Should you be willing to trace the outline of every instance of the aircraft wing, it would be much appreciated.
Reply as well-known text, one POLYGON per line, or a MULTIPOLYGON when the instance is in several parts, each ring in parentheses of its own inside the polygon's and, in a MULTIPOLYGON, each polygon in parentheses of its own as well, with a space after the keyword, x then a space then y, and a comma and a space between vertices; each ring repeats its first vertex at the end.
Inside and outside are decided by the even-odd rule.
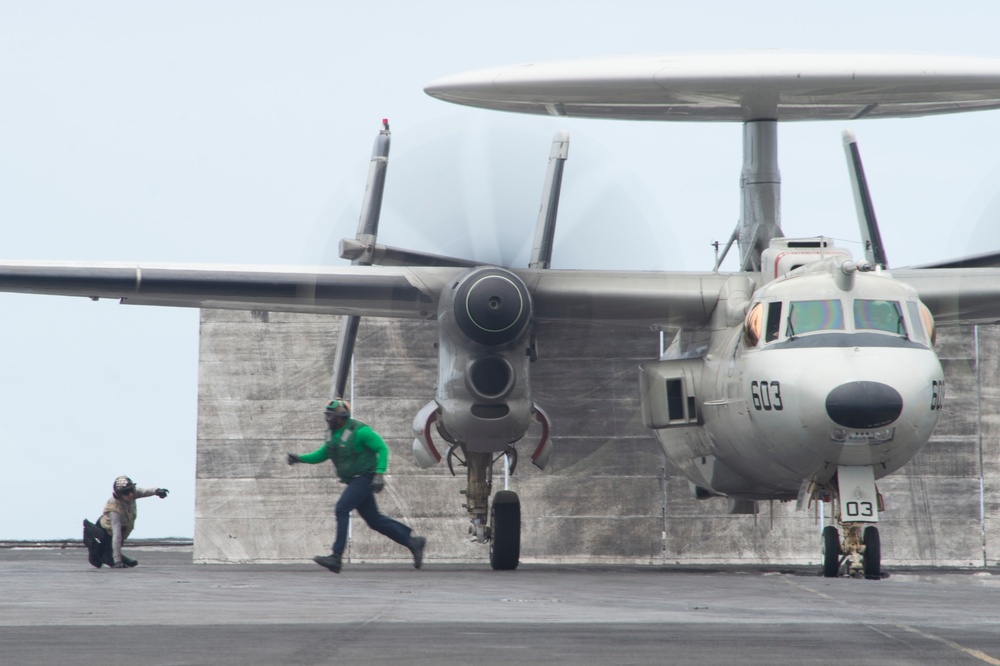
POLYGON ((922 269, 935 268, 960 268, 983 267, 1000 267, 1000 252, 987 252, 958 258, 917 265, 909 267, 922 269))
POLYGON ((437 310, 437 297, 443 287, 460 268, 422 268, 418 276, 405 267, 309 267, 188 265, 100 263, 96 264, 42 262, 1 262, 0 267, 0 291, 7 292, 120 299, 125 304, 336 314, 358 314, 368 316, 435 318, 437 310))
POLYGON ((920 298, 931 311, 937 324, 944 325, 990 323, 1000 322, 1000 268, 971 267, 962 268, 896 269, 891 272, 893 278, 909 284, 917 290, 920 298))
POLYGON ((654 272, 544 269, 517 271, 533 293, 536 321, 565 321, 644 326, 700 327, 706 324, 718 301, 720 290, 732 274, 683 272, 654 272))
MULTIPOLYGON (((155 264, 28 262, 0 262, 0 292, 120 299, 123 304, 276 311, 403 318, 435 319, 440 293, 470 268, 458 267, 382 266, 304 267, 155 264)), ((727 275, 716 273, 685 273, 524 269, 515 271, 525 282, 533 296, 535 320, 628 325, 703 326, 714 308, 727 275)))

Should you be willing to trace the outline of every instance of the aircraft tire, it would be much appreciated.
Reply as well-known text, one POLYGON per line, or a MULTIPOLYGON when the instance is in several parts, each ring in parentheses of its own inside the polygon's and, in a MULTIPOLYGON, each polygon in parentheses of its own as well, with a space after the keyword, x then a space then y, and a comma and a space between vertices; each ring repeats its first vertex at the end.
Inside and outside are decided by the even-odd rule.
POLYGON ((865 528, 863 535, 863 542, 865 546, 865 551, 863 559, 863 563, 865 578, 871 580, 877 580, 881 579, 880 560, 881 553, 879 532, 877 526, 869 526, 865 528))
POLYGON ((490 559, 491 567, 495 570, 515 570, 519 564, 520 544, 520 506, 519 499, 516 493, 512 491, 498 491, 494 497, 491 509, 492 539, 490 543, 490 559))
POLYGON ((826 526, 823 531, 823 576, 829 578, 837 577, 839 572, 840 558, 840 537, 837 529, 833 526, 826 526))

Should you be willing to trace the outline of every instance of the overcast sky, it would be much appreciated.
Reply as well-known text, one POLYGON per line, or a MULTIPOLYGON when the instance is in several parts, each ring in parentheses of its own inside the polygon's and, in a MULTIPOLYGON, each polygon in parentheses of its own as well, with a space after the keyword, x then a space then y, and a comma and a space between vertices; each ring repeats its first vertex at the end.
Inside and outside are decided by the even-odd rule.
MULTIPOLYGON (((30 259, 307 264, 338 263, 337 240, 355 231, 373 139, 384 116, 391 120, 393 143, 379 240, 389 244, 521 265, 527 261, 551 137, 560 128, 571 133, 553 266, 710 270, 713 241, 725 241, 736 224, 741 153, 740 126, 596 121, 517 116, 448 105, 424 95, 423 86, 441 75, 523 61, 621 54, 778 48, 1000 56, 1000 4, 980 2, 630 2, 266 2, 0 2, 0 258, 30 259), (500 244, 498 238, 524 238, 523 243, 500 244)), ((199 312, 63 298, 0 295, 0 507, 0 540, 78 537, 81 518, 98 516, 116 475, 127 473, 141 485, 169 487, 171 498, 142 500, 135 537, 193 536, 199 312)), ((857 225, 840 136, 846 127, 858 135, 890 263, 895 267, 1000 248, 1000 111, 932 118, 784 125, 778 130, 785 235, 833 235, 858 254, 857 225)))

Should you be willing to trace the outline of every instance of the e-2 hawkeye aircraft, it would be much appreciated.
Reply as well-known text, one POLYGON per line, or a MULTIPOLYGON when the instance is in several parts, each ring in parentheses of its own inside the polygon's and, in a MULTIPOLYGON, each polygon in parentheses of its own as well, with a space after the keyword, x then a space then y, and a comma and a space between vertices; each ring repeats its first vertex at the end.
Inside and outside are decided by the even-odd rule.
POLYGON ((853 137, 844 137, 866 253, 858 260, 826 238, 784 238, 781 230, 777 135, 778 122, 903 117, 1000 108, 1000 61, 973 58, 759 52, 725 55, 652 56, 521 64, 446 77, 427 86, 426 93, 449 102, 500 110, 580 118, 743 123, 742 211, 729 245, 739 244, 740 271, 695 273, 550 269, 555 221, 568 136, 560 132, 553 141, 529 267, 505 267, 389 247, 376 242, 390 138, 387 123, 376 139, 357 236, 340 244, 351 267, 303 267, 87 264, 0 261, 0 291, 119 299, 127 304, 321 313, 344 316, 334 369, 333 394, 343 395, 360 316, 425 318, 439 322, 439 375, 436 394, 414 418, 413 453, 420 466, 457 462, 467 468, 466 506, 474 539, 489 544, 493 569, 516 569, 520 551, 520 506, 515 492, 492 493, 493 467, 503 458, 516 465, 516 446, 536 421, 543 426, 531 460, 542 468, 551 454, 548 417, 531 395, 530 365, 537 355, 535 324, 546 322, 605 323, 672 330, 675 337, 662 356, 638 368, 642 416, 670 460, 690 481, 697 497, 728 496, 733 512, 750 512, 759 500, 833 501, 834 512, 822 535, 823 573, 880 576, 879 512, 883 509, 875 481, 902 467, 928 442, 945 397, 944 377, 933 347, 936 325, 1000 321, 1000 272, 993 254, 916 269, 890 269, 853 137))

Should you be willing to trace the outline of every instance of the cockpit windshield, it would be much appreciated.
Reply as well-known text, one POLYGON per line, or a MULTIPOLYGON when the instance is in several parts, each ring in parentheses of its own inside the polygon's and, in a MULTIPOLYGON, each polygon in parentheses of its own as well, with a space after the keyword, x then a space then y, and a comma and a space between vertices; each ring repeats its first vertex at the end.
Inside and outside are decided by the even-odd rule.
POLYGON ((904 335, 906 331, 902 310, 899 303, 894 301, 858 299, 854 301, 854 321, 856 330, 875 330, 904 335))
POLYGON ((841 330, 845 329, 843 308, 840 300, 810 300, 808 301, 794 301, 790 302, 786 333, 789 337, 817 331, 832 330, 841 330))
POLYGON ((749 310, 744 320, 744 342, 747 347, 765 346, 780 340, 793 340, 801 336, 815 333, 834 332, 878 333, 896 336, 924 345, 934 345, 934 322, 927 308, 917 301, 899 301, 883 299, 833 298, 828 299, 756 302, 749 310))

